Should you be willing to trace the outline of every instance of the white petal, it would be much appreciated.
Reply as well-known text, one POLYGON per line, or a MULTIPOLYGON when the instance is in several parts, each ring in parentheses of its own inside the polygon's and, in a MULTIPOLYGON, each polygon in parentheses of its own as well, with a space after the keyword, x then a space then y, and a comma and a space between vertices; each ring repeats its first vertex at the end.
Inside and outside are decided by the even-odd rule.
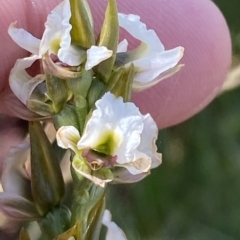
POLYGON ((112 145, 113 152, 110 154, 113 156, 118 155, 118 164, 129 162, 134 159, 134 155, 133 150, 137 148, 140 142, 140 135, 142 131, 143 127, 142 116, 139 111, 137 107, 132 103, 124 103, 122 98, 116 98, 112 93, 106 93, 102 98, 96 102, 96 110, 94 110, 91 118, 87 123, 84 133, 82 137, 78 143, 78 149, 83 149, 89 147, 97 149, 98 144, 102 143, 102 139, 108 134, 112 134, 111 139, 113 146, 112 145))
POLYGON ((126 52, 128 47, 128 41, 125 39, 118 44, 117 53, 124 52, 126 52))
POLYGON ((101 62, 111 57, 113 53, 112 50, 110 50, 103 46, 100 47, 96 46, 92 46, 91 48, 87 50, 87 61, 85 65, 85 69, 88 70, 92 69, 93 67, 97 65, 101 62))
POLYGON ((70 32, 72 27, 70 23, 69 22, 71 15, 70 5, 69 0, 64 0, 63 2, 59 4, 56 8, 54 8, 48 16, 47 20, 45 24, 45 30, 42 39, 40 47, 40 56, 43 56, 49 49, 51 53, 55 53, 53 54, 57 55, 59 49, 62 48, 62 51, 68 51, 71 45, 71 39, 70 32))
POLYGON ((135 151, 134 153, 134 157, 135 159, 128 163, 124 164, 116 164, 116 166, 120 166, 125 168, 133 175, 135 175, 143 173, 148 173, 151 167, 151 165, 152 161, 150 157, 143 153, 138 151, 135 151))
POLYGON ((157 147, 155 142, 156 142, 158 134, 158 129, 156 124, 150 115, 151 114, 148 114, 144 116, 143 117, 144 128, 141 135, 141 141, 139 145, 137 150, 144 153, 152 159, 151 168, 151 169, 156 167, 160 165, 162 161, 162 155, 158 153, 157 152, 157 147))
POLYGON ((77 66, 81 64, 86 58, 86 52, 75 46, 72 45, 65 49, 63 47, 59 49, 58 54, 59 59, 64 63, 65 63, 70 66, 77 66))
POLYGON ((161 81, 165 79, 170 77, 180 71, 184 66, 183 64, 179 64, 174 67, 169 69, 170 70, 165 71, 158 76, 154 79, 152 81, 142 82, 133 82, 133 86, 132 87, 133 91, 138 92, 142 91, 151 87, 157 84, 161 81))
POLYGON ((34 55, 29 57, 21 59, 18 59, 15 64, 10 73, 9 80, 9 84, 12 90, 17 97, 25 104, 26 104, 32 92, 38 84, 39 84, 45 80, 45 76, 43 75, 38 75, 33 78, 24 70, 26 69, 32 65, 39 57, 36 55, 34 55))
POLYGON ((31 184, 28 178, 29 177, 25 165, 29 157, 30 153, 30 146, 29 141, 25 143, 21 144, 11 149, 9 154, 6 159, 4 167, 4 169, 2 177, 2 185, 5 192, 22 196, 29 196, 29 192, 30 184, 31 184))
POLYGON ((114 174, 114 179, 113 183, 132 183, 140 181, 150 174, 150 171, 148 172, 134 175, 129 172, 128 170, 123 168, 123 170, 121 170, 121 171, 114 174))
POLYGON ((127 240, 126 236, 122 230, 122 229, 119 228, 115 223, 111 221, 111 217, 112 217, 110 212, 108 211, 110 210, 105 210, 104 213, 103 220, 102 218, 102 223, 108 228, 105 240, 127 240))
POLYGON ((133 63, 136 69, 136 73, 134 77, 133 88, 135 90, 140 88, 156 79, 156 82, 159 82, 157 77, 162 73, 176 66, 180 60, 182 58, 184 49, 182 47, 178 47, 171 50, 164 51, 160 53, 156 53, 149 56, 148 57, 139 59, 135 61, 133 61, 133 63))
POLYGON ((8 33, 15 42, 22 48, 36 55, 38 54, 39 50, 40 40, 34 37, 34 36, 23 29, 21 28, 17 28, 15 27, 16 23, 15 21, 15 23, 11 23, 8 29, 8 33))
POLYGON ((140 21, 140 17, 136 15, 130 14, 131 15, 127 15, 120 13, 118 14, 119 20, 119 25, 127 31, 135 38, 139 40, 144 43, 145 43, 146 47, 145 51, 141 52, 142 56, 146 56, 151 54, 153 53, 160 52, 164 50, 164 47, 154 30, 150 29, 151 30, 147 30, 146 25, 140 21))
POLYGON ((71 126, 63 126, 59 128, 56 134, 56 138, 58 145, 59 146, 65 149, 71 149, 76 153, 78 153, 77 146, 77 144, 80 138, 80 134, 78 130, 75 127, 71 126))

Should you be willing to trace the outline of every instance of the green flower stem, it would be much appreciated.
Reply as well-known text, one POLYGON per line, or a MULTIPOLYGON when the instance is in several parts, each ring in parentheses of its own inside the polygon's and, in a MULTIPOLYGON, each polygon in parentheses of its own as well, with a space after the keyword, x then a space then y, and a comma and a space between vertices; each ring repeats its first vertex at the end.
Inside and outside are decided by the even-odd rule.
MULTIPOLYGON (((78 221, 82 227, 82 234, 85 235, 87 231, 91 226, 90 226, 92 223, 97 224, 92 218, 90 219, 89 215, 96 205, 104 199, 105 193, 105 188, 100 187, 96 185, 87 179, 83 177, 76 174, 73 169, 72 174, 74 183, 73 184, 74 188, 73 193, 72 212, 71 225, 74 226, 78 221)), ((97 219, 98 215, 96 215, 97 219)), ((80 239, 84 239, 82 238, 80 237, 80 239)))

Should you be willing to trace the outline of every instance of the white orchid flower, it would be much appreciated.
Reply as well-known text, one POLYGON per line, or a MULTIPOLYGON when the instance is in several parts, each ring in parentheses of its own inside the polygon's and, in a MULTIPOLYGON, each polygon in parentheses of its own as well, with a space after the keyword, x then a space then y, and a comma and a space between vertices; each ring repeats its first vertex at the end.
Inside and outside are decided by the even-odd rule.
POLYGON ((112 221, 111 222, 112 216, 109 210, 105 210, 104 213, 102 221, 103 225, 105 225, 107 228, 107 232, 105 240, 127 240, 127 238, 124 232, 112 221))
POLYGON ((72 126, 63 126, 58 130, 56 138, 59 146, 63 148, 71 148, 76 154, 73 160, 73 166, 75 170, 98 185, 104 187, 106 183, 112 181, 113 177, 110 170, 114 167, 118 167, 123 170, 118 172, 116 181, 127 182, 133 182, 141 179, 148 174, 151 168, 156 167, 161 163, 161 155, 156 152, 156 147, 155 142, 158 130, 155 123, 149 114, 144 116, 140 113, 138 108, 131 102, 124 103, 121 97, 117 98, 109 92, 96 102, 96 107, 86 125, 83 135, 81 137, 78 130, 72 126))
POLYGON ((17 61, 10 74, 9 81, 10 86, 15 95, 25 104, 35 87, 44 80, 45 76, 43 75, 35 77, 31 77, 25 70, 32 65, 36 60, 44 58, 44 55, 52 56, 64 65, 71 66, 78 66, 87 59, 87 64, 86 69, 88 70, 102 61, 112 56, 112 51, 102 47, 94 46, 94 50, 91 48, 91 54, 87 55, 86 51, 79 48, 71 44, 71 37, 70 32, 73 26, 70 24, 71 12, 69 0, 65 0, 54 8, 48 16, 45 26, 45 30, 41 40, 35 37, 22 28, 15 28, 16 22, 11 24, 9 27, 8 32, 11 37, 18 45, 32 54, 32 56, 17 60, 17 61))
POLYGON ((126 52, 128 44, 127 40, 125 39, 119 44, 117 53, 118 52, 116 64, 126 64, 127 66, 133 63, 135 67, 135 74, 133 84, 133 91, 141 91, 146 89, 156 84, 160 81, 172 75, 178 71, 183 65, 177 65, 183 55, 184 49, 183 47, 177 47, 173 49, 169 50, 165 50, 163 45, 153 29, 148 30, 145 24, 140 21, 140 17, 132 14, 128 15, 123 14, 119 12, 119 25, 132 35, 135 38, 142 42, 140 46, 135 50, 130 52, 126 52))

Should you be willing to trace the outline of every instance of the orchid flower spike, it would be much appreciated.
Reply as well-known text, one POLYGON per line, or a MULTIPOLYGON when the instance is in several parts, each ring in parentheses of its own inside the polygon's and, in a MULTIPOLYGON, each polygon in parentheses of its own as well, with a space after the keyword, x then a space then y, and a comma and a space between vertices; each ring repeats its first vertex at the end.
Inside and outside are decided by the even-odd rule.
POLYGON ((177 47, 170 50, 166 50, 157 35, 154 30, 150 29, 150 30, 147 29, 145 24, 140 21, 140 17, 132 14, 126 15, 122 13, 119 13, 119 25, 128 32, 135 38, 142 42, 140 46, 136 49, 132 51, 127 52, 128 43, 126 39, 119 43, 118 48, 118 52, 116 62, 116 66, 129 65, 133 63, 135 67, 135 74, 133 82, 133 91, 141 91, 146 89, 156 84, 162 80, 176 73, 184 65, 177 65, 183 55, 184 49, 183 47, 177 47))
POLYGON ((134 182, 140 180, 149 174, 151 168, 157 167, 161 162, 161 154, 157 154, 157 148, 155 144, 158 131, 156 124, 149 114, 143 116, 134 104, 129 102, 125 103, 121 97, 117 98, 109 92, 96 102, 96 108, 93 112, 91 117, 88 121, 82 136, 76 128, 72 126, 62 126, 57 132, 56 138, 59 146, 66 149, 71 149, 75 154, 72 165, 76 172, 82 175, 103 188, 106 183, 114 180, 118 182, 134 182))

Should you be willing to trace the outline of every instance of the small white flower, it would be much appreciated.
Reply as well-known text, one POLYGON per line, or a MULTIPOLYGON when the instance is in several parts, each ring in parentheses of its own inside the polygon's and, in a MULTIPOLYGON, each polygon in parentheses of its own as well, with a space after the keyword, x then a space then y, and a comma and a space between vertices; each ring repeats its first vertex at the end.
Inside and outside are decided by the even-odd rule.
POLYGON ((38 56, 37 55, 33 55, 22 59, 18 59, 15 64, 10 73, 9 82, 9 84, 13 92, 18 98, 20 101, 26 105, 27 101, 29 98, 31 94, 38 84, 39 84, 44 81, 45 81, 45 75, 41 74, 36 75, 38 76, 32 77, 27 73, 25 69, 29 68, 38 58, 38 56))
POLYGON ((111 220, 112 216, 109 210, 105 210, 104 213, 102 221, 103 225, 105 225, 106 226, 108 230, 107 231, 106 238, 104 239, 109 240, 127 240, 127 238, 123 231, 112 221, 111 220))
POLYGON ((45 29, 41 41, 23 29, 19 29, 15 27, 16 23, 12 23, 9 27, 8 32, 12 39, 21 47, 35 55, 38 55, 39 58, 41 58, 47 53, 56 55, 60 61, 70 66, 77 66, 85 59, 82 55, 80 50, 72 45, 71 44, 71 38, 70 33, 72 26, 69 21, 71 16, 70 4, 69 0, 65 0, 54 8, 48 16, 47 20, 45 24, 45 29))
POLYGON ((119 12, 119 25, 131 34, 135 38, 142 42, 140 46, 135 50, 131 52, 126 52, 128 43, 126 39, 125 39, 119 44, 118 49, 117 62, 124 63, 127 65, 133 63, 135 67, 135 74, 133 84, 133 91, 141 91, 146 89, 156 84, 160 81, 170 76, 178 71, 181 67, 181 65, 177 65, 183 55, 184 47, 179 47, 169 50, 165 50, 163 45, 153 29, 147 30, 146 25, 140 21, 140 17, 132 14, 128 15, 123 14, 119 12))
POLYGON ((140 113, 138 108, 132 103, 124 103, 121 97, 117 98, 112 94, 108 92, 101 99, 96 102, 96 110, 94 110, 91 117, 87 123, 83 134, 81 137, 77 129, 71 126, 64 126, 59 129, 57 133, 57 137, 58 145, 64 148, 69 148, 76 152, 74 169, 82 169, 80 173, 94 182, 99 185, 104 186, 106 181, 112 181, 112 178, 106 179, 103 183, 104 177, 101 178, 101 184, 95 179, 100 177, 91 174, 94 173, 111 176, 109 172, 98 172, 98 170, 106 171, 114 167, 119 167, 123 170, 116 175, 117 181, 126 182, 131 182, 131 175, 135 179, 142 178, 148 174, 150 169, 158 166, 161 162, 161 155, 156 152, 156 147, 155 142, 158 130, 155 123, 149 114, 144 116, 140 113), (121 176, 125 175, 126 181, 121 176))
MULTIPOLYGON (((32 65, 37 59, 45 59, 45 66, 51 70, 54 64, 51 59, 51 55, 64 65, 71 66, 78 66, 87 59, 86 70, 90 70, 94 66, 112 56, 112 52, 105 47, 100 47, 94 46, 88 50, 88 53, 78 47, 71 44, 71 37, 70 32, 73 26, 69 23, 71 16, 70 0, 65 0, 50 12, 45 25, 45 30, 41 40, 35 37, 22 28, 15 28, 16 22, 11 24, 9 27, 8 32, 11 37, 18 45, 33 54, 29 57, 17 60, 10 74, 9 81, 9 85, 16 96, 26 105, 28 99, 32 92, 38 84, 45 80, 45 75, 39 75, 35 77, 31 77, 25 70, 32 65)), ((65 75, 67 77, 67 71, 57 66, 53 69, 58 72, 59 76, 65 75)))

